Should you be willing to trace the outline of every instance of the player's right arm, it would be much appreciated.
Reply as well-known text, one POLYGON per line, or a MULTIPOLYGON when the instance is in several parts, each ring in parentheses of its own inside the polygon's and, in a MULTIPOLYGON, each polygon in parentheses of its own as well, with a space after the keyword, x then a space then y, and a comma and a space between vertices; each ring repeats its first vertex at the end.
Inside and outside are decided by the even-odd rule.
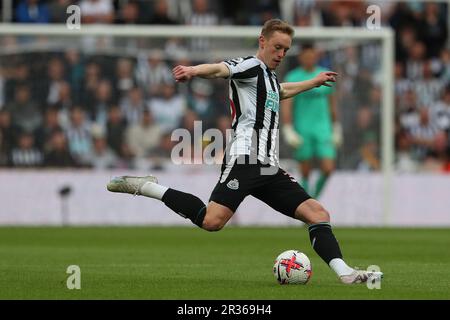
POLYGON ((172 72, 176 82, 183 82, 188 81, 194 77, 207 78, 205 79, 224 78, 229 78, 230 74, 229 68, 223 63, 217 63, 213 64, 203 64, 192 66, 183 66, 179 65, 174 68, 172 72))
POLYGON ((324 86, 331 87, 333 86, 327 82, 336 82, 336 76, 339 75, 335 72, 329 71, 324 71, 326 72, 321 72, 313 78, 308 80, 297 82, 287 82, 281 83, 280 94, 280 100, 287 99, 291 98, 300 93, 317 87, 324 86))

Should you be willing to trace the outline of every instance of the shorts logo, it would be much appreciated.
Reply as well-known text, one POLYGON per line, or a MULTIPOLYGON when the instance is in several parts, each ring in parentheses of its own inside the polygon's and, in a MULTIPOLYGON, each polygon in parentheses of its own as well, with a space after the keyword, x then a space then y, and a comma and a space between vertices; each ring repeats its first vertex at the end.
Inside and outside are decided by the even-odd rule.
POLYGON ((230 180, 227 184, 227 187, 233 190, 237 190, 239 187, 239 181, 236 179, 232 179, 234 180, 230 180))

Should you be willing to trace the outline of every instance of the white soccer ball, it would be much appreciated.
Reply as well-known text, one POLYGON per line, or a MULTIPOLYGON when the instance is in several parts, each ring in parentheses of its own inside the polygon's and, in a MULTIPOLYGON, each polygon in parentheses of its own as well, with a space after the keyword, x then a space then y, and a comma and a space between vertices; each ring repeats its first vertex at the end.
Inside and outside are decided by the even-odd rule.
POLYGON ((275 263, 273 268, 273 272, 275 277, 280 284, 306 284, 310 279, 312 274, 312 270, 311 263, 308 257, 303 253, 299 251, 295 250, 287 250, 282 253, 276 258, 275 263))

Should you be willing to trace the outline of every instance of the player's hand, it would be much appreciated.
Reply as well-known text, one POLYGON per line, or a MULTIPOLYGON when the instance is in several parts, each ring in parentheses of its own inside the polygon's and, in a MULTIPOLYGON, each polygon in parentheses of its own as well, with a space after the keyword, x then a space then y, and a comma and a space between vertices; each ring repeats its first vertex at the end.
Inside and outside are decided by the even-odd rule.
POLYGON ((343 130, 341 124, 338 122, 334 122, 333 124, 333 128, 332 139, 335 146, 339 148, 343 143, 343 130))
POLYGON ((294 148, 297 148, 303 144, 303 139, 294 129, 291 124, 286 124, 282 126, 282 131, 284 138, 289 145, 294 148))
POLYGON ((174 78, 176 82, 184 82, 188 81, 195 76, 194 72, 194 68, 191 66, 183 66, 179 65, 175 67, 174 67, 172 71, 174 78))
POLYGON ((323 85, 323 86, 332 87, 332 84, 328 83, 329 82, 336 82, 336 78, 338 74, 335 72, 329 71, 325 71, 327 72, 320 72, 314 79, 316 83, 316 87, 319 87, 323 85))

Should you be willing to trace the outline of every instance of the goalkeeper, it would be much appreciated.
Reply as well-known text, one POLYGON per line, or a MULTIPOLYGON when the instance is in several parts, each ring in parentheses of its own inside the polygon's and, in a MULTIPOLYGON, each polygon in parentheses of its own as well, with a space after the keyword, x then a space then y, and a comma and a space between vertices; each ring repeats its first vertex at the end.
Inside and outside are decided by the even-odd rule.
MULTIPOLYGON (((290 99, 286 99, 281 102, 282 106, 283 136, 287 143, 295 149, 294 157, 299 163, 299 167, 302 177, 301 183, 304 189, 315 198, 318 198, 328 178, 335 168, 336 148, 342 144, 342 129, 337 117, 336 102, 333 87, 321 86, 290 99), (309 181, 310 175, 313 165, 312 160, 319 159, 321 172, 314 189, 310 188, 309 181)), ((314 77, 325 69, 317 65, 317 53, 313 45, 304 45, 299 56, 301 66, 288 73, 285 80, 289 82, 303 81, 314 77)))

